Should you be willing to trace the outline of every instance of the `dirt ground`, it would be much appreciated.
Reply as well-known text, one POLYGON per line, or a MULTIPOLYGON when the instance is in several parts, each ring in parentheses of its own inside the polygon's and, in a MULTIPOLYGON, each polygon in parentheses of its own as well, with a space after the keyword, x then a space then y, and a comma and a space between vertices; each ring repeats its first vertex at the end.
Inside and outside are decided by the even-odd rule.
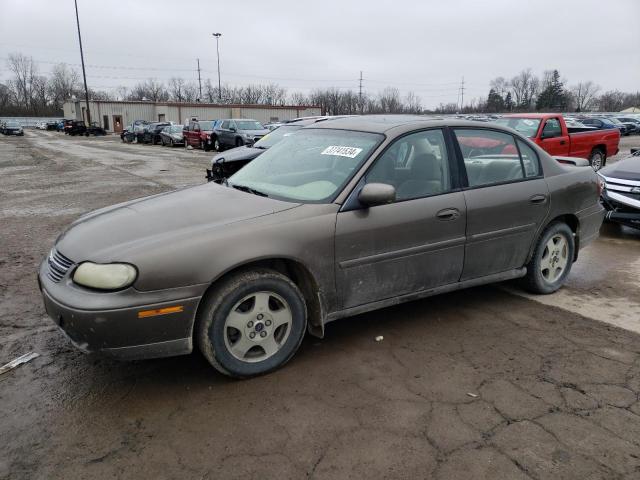
MULTIPOLYGON (((293 360, 283 370, 249 381, 232 381, 217 374, 198 353, 178 358, 122 363, 85 355, 73 349, 46 316, 36 282, 37 266, 64 227, 84 212, 121 201, 201 182, 210 154, 156 146, 124 145, 116 138, 71 138, 52 132, 28 131, 24 138, 0 138, 0 365, 32 350, 41 356, 0 377, 0 479, 171 478, 216 479, 317 478, 500 479, 639 479, 640 470, 640 232, 604 225, 601 238, 582 252, 565 289, 551 296, 531 298, 512 285, 476 288, 378 311, 329 324, 323 341, 308 337, 293 360)), ((623 150, 640 143, 639 136, 624 139, 623 150)))

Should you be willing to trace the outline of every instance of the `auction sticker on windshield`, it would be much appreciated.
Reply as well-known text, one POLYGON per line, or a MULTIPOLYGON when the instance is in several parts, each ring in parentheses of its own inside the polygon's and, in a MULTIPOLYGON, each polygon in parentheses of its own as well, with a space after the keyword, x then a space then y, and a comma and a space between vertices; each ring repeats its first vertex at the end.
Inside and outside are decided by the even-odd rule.
POLYGON ((362 148, 342 146, 330 146, 321 152, 322 155, 330 155, 341 156, 351 158, 355 158, 363 150, 362 148))

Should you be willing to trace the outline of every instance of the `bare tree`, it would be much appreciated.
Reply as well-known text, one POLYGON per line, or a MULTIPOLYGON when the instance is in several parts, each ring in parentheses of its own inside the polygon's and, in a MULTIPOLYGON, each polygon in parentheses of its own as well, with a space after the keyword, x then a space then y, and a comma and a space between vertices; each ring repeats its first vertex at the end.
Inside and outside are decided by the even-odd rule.
POLYGON ((186 101, 185 96, 185 91, 186 85, 185 80, 181 78, 174 77, 169 80, 168 84, 168 88, 170 96, 173 101, 181 102, 186 101))
POLYGON ((575 103, 575 108, 577 112, 589 111, 595 106, 595 102, 600 89, 600 87, 591 81, 587 81, 585 82, 581 82, 570 87, 569 90, 572 96, 572 99, 575 103))
POLYGON ((503 77, 497 77, 490 81, 490 89, 492 89, 499 95, 504 98, 511 89, 509 82, 503 77))
POLYGON ((625 105, 625 94, 617 90, 612 91, 608 91, 604 93, 599 97, 598 102, 599 110, 606 112, 614 112, 619 111, 623 109, 625 105))
POLYGON ((422 109, 421 98, 411 91, 406 94, 404 105, 404 109, 407 113, 418 114, 422 113, 422 109))
POLYGON ((382 112, 387 113, 398 113, 402 111, 402 103, 400 98, 400 94, 398 89, 394 87, 386 87, 379 95, 379 101, 382 112))
POLYGON ((511 79, 509 83, 513 92, 515 99, 516 107, 522 109, 526 109, 530 108, 537 93, 539 88, 539 80, 531 71, 531 69, 521 70, 521 72, 511 79))
POLYGON ((9 82, 9 88, 12 89, 17 102, 21 106, 26 110, 33 110, 33 92, 38 74, 37 69, 32 57, 28 57, 19 53, 14 54, 10 54, 7 61, 7 66, 14 76, 9 82))
POLYGON ((64 102, 78 93, 80 86, 80 79, 79 75, 75 70, 71 69, 64 63, 55 64, 48 80, 48 92, 53 106, 58 109, 62 109, 64 102))

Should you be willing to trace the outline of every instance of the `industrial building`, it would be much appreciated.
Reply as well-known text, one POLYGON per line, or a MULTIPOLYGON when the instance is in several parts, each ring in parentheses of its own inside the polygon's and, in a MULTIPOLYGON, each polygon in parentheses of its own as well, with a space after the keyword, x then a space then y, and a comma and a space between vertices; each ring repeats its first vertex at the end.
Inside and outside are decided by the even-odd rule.
MULTIPOLYGON (((264 123, 282 121, 307 116, 322 115, 321 108, 313 106, 278 106, 256 105, 234 105, 199 103, 160 102, 142 101, 99 101, 95 100, 89 102, 90 113, 92 122, 96 122, 106 130, 117 133, 135 120, 160 121, 172 122, 180 124, 193 117, 203 120, 209 120, 225 118, 241 118, 254 119, 264 123)), ((75 100, 64 103, 64 118, 87 121, 86 110, 86 102, 79 100, 75 100)))

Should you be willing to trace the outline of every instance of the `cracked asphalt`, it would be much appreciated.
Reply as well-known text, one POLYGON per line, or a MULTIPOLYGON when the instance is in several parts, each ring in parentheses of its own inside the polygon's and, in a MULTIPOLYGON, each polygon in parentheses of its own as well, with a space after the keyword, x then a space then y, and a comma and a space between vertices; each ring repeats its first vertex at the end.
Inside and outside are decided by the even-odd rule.
POLYGON ((323 340, 308 337, 291 363, 275 373, 247 381, 232 381, 217 374, 198 353, 178 358, 122 363, 82 354, 72 348, 45 315, 36 281, 36 267, 63 228, 84 212, 117 202, 201 182, 209 154, 181 149, 121 144, 118 138, 71 138, 52 132, 28 131, 24 138, 0 138, 0 365, 32 350, 41 356, 0 377, 0 479, 152 478, 157 479, 375 478, 440 479, 639 479, 640 470, 640 233, 606 224, 599 240, 582 252, 565 288, 554 295, 536 298, 521 293, 515 284, 477 288, 414 302, 331 323, 323 340))

